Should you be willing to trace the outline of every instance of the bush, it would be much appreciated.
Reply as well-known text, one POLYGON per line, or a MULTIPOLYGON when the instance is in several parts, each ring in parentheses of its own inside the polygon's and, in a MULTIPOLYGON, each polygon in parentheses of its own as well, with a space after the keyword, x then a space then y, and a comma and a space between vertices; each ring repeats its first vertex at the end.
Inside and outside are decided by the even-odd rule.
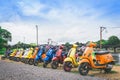
POLYGON ((1 49, 0 50, 0 55, 3 55, 5 53, 6 49, 7 48, 3 48, 1 49))

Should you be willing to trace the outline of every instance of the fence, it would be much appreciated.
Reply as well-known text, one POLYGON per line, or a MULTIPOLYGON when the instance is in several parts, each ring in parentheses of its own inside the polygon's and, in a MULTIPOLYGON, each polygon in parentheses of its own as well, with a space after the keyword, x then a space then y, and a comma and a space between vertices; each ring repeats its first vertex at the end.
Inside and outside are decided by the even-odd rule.
POLYGON ((116 64, 119 64, 120 66, 120 53, 116 53, 112 54, 115 60, 116 60, 116 64))

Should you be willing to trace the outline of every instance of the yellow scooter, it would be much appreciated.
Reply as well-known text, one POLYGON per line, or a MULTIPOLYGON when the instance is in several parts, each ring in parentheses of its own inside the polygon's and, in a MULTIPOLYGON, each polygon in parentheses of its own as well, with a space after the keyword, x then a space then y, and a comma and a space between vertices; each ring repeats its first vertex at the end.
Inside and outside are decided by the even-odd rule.
POLYGON ((25 63, 28 64, 29 58, 32 56, 34 49, 32 48, 31 47, 28 53, 24 58, 25 58, 25 63))
POLYGON ((13 60, 15 55, 16 55, 18 50, 16 49, 15 48, 11 54, 10 53, 9 59, 12 60, 13 60))
POLYGON ((21 62, 26 63, 29 61, 27 59, 31 56, 33 52, 33 48, 29 48, 31 49, 26 49, 24 55, 22 55, 21 60, 21 62))
POLYGON ((24 52, 24 49, 19 49, 19 50, 16 55, 15 54, 14 61, 15 61, 19 62, 24 52))
POLYGON ((80 59, 80 55, 75 54, 77 53, 77 47, 79 47, 75 44, 73 44, 71 49, 69 51, 67 55, 67 59, 66 57, 63 64, 63 67, 64 71, 70 72, 73 67, 78 67, 78 60, 76 59, 80 59))

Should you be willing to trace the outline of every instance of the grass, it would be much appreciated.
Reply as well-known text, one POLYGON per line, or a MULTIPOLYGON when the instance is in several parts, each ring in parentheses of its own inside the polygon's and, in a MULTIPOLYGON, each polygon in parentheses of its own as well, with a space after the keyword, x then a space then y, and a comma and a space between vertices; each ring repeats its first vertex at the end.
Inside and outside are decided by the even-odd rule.
POLYGON ((71 71, 71 73, 79 74, 78 73, 80 72, 76 71, 71 71))
POLYGON ((110 73, 112 74, 117 73, 119 72, 112 70, 110 73))
POLYGON ((115 66, 120 66, 120 64, 115 64, 115 66))

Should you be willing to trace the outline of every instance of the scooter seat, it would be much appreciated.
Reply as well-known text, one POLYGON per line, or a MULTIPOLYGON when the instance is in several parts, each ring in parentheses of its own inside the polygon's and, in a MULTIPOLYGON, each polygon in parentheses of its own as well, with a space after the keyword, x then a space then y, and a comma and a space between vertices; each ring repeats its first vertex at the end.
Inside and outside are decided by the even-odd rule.
POLYGON ((96 51, 95 54, 98 55, 108 54, 110 52, 108 51, 96 51))

